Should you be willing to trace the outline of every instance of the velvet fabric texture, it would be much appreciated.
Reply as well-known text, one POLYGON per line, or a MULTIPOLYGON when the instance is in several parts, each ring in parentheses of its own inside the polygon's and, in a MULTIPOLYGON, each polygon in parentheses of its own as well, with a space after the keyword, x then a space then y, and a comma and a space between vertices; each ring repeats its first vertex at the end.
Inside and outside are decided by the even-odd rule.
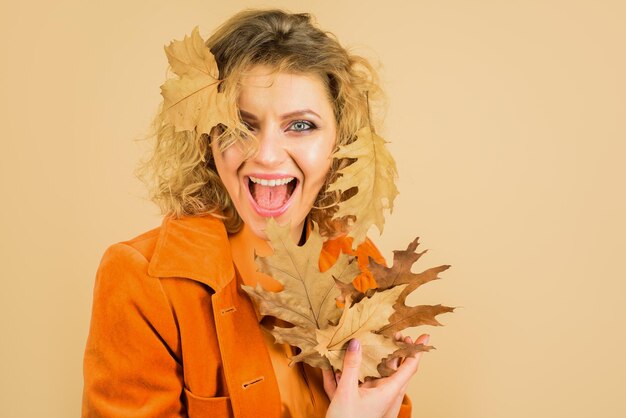
MULTIPOLYGON (((177 218, 165 218, 161 226, 129 241, 115 244, 106 250, 96 276, 91 324, 84 359, 83 417, 191 417, 248 417, 281 418, 281 402, 276 379, 254 308, 247 294, 241 290, 233 265, 227 233, 221 221, 211 216, 177 218)), ((350 247, 344 238, 328 241, 320 258, 320 266, 325 269, 332 264, 341 250, 350 247)), ((380 255, 370 242, 358 250, 359 264, 365 266, 368 254, 379 260, 380 255)), ((412 407, 406 396, 399 417, 410 417, 412 407)), ((371 278, 365 271, 357 280, 360 287, 366 286, 371 278)))

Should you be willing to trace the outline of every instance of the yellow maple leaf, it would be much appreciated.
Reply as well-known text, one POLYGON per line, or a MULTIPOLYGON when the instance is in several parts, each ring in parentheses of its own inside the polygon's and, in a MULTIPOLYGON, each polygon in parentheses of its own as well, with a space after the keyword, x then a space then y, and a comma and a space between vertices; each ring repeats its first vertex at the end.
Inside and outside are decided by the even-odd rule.
POLYGON ((274 316, 295 325, 303 327, 320 328, 337 321, 341 313, 336 304, 336 298, 341 295, 334 281, 351 282, 360 271, 356 263, 350 263, 350 257, 342 253, 331 269, 322 273, 319 269, 319 258, 322 248, 323 240, 315 223, 304 246, 299 246, 292 239, 289 226, 279 226, 274 219, 270 217, 265 231, 270 241, 273 251, 272 255, 258 258, 257 262, 261 271, 271 276, 285 287, 281 292, 268 292, 259 285, 254 288, 247 286, 241 287, 259 302, 260 314, 274 316))
POLYGON ((265 231, 273 249, 272 255, 258 258, 257 263, 262 271, 271 276, 283 285, 283 290, 279 292, 266 291, 260 284, 253 288, 243 284, 242 289, 247 292, 255 303, 260 314, 273 316, 294 325, 294 328, 275 327, 270 330, 277 342, 286 343, 299 347, 302 351, 299 356, 293 357, 292 362, 304 361, 313 366, 328 368, 328 361, 323 359, 315 350, 315 329, 323 328, 338 321, 342 311, 337 307, 336 299, 342 294, 335 284, 336 280, 344 283, 352 281, 360 272, 357 262, 351 262, 352 258, 342 253, 331 268, 321 273, 319 267, 319 259, 323 243, 323 239, 315 223, 304 246, 298 246, 292 239, 289 225, 279 226, 274 219, 270 217, 265 231))
POLYGON ((356 139, 351 143, 340 147, 333 156, 335 159, 350 158, 357 160, 338 172, 342 175, 330 185, 328 190, 344 192, 356 186, 358 189, 356 194, 343 202, 339 203, 339 208, 333 219, 337 219, 352 216, 357 219, 351 224, 349 235, 354 238, 353 245, 357 246, 364 241, 369 228, 374 224, 382 234, 384 223, 384 209, 393 210, 393 202, 398 193, 395 183, 397 172, 395 162, 385 146, 385 140, 373 132, 370 127, 363 127, 357 132, 356 139))
POLYGON ((317 342, 314 328, 297 326, 290 328, 275 327, 269 330, 274 337, 277 343, 285 343, 300 348, 300 354, 290 358, 289 365, 291 366, 298 362, 304 362, 314 367, 326 369, 330 368, 329 361, 318 352, 315 349, 317 342))
POLYGON ((195 129, 198 134, 209 134, 212 128, 220 124, 227 126, 233 126, 237 123, 235 118, 236 110, 230 109, 223 93, 217 91, 220 82, 218 66, 213 55, 202 39, 196 26, 190 36, 185 36, 182 41, 173 41, 164 49, 172 70, 178 77, 167 80, 161 87, 161 93, 164 99, 162 114, 166 122, 172 124, 176 131, 191 131, 195 129))
POLYGON ((399 285, 385 291, 374 293, 371 298, 365 298, 351 306, 348 299, 342 315, 337 325, 316 331, 318 344, 316 348, 320 354, 329 359, 332 367, 339 370, 343 368, 343 359, 348 342, 355 337, 360 341, 362 349, 362 362, 358 377, 362 381, 366 376, 381 377, 377 369, 382 360, 396 351, 398 347, 394 340, 374 332, 388 324, 388 319, 394 312, 393 306, 406 285, 399 285))

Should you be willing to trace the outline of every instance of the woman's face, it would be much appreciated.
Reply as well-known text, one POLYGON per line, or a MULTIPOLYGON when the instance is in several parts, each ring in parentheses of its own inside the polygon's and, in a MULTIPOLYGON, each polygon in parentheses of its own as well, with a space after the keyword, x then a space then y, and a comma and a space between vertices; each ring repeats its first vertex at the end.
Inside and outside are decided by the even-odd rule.
POLYGON ((220 153, 215 142, 212 148, 218 173, 242 219, 258 237, 268 239, 264 232, 268 218, 273 217, 281 224, 291 223, 292 236, 296 242, 301 235, 305 220, 326 178, 332 160, 331 155, 336 139, 336 122, 332 106, 323 83, 316 74, 272 73, 272 68, 265 66, 255 66, 244 76, 238 103, 243 122, 247 124, 258 140, 258 151, 246 160, 242 146, 234 145, 220 153))

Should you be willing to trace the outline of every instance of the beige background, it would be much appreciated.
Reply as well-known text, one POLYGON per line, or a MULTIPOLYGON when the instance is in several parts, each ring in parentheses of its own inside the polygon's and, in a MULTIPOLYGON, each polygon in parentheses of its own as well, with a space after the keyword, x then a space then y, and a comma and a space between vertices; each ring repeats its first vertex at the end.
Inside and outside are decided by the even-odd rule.
POLYGON ((401 195, 379 243, 386 256, 418 235, 429 252, 419 263, 420 269, 446 262, 454 265, 441 281, 430 284, 412 301, 463 306, 455 314, 442 317, 445 327, 428 329, 438 350, 427 355, 410 389, 417 417, 517 418, 538 417, 625 417, 626 341, 625 197, 626 117, 626 7, 622 1, 373 1, 366 5, 361 1, 126 1, 87 2, 79 0, 2 2, 0 11, 0 76, 1 288, 0 292, 1 416, 6 417, 78 417, 82 389, 81 358, 88 327, 94 272, 107 244, 129 238, 160 223, 158 214, 131 173, 144 147, 139 143, 158 104, 167 63, 161 46, 199 26, 205 36, 220 22, 243 7, 276 6, 315 13, 321 26, 336 33, 341 41, 380 63, 390 104, 384 132, 398 161, 401 195))

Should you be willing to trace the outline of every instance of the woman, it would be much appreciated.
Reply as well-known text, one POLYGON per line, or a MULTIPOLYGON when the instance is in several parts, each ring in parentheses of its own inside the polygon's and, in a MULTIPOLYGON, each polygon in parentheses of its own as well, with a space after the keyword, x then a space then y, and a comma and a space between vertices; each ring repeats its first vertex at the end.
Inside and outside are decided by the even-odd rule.
MULTIPOLYGON (((92 320, 84 361, 85 377, 83 416, 132 417, 290 417, 381 417, 410 416, 410 405, 404 395, 410 377, 416 372, 420 355, 406 359, 391 377, 358 383, 361 348, 355 339, 347 348, 341 375, 300 364, 288 368, 288 357, 295 355, 290 346, 278 344, 258 324, 272 325, 273 317, 259 317, 240 284, 260 285, 269 290, 280 290, 280 284, 255 270, 254 254, 271 254, 265 230, 269 217, 289 226, 293 242, 304 242, 313 220, 327 239, 319 259, 321 269, 331 266, 341 250, 350 251, 350 241, 343 236, 348 228, 346 219, 332 220, 337 202, 350 196, 326 190, 345 161, 332 159, 333 150, 354 138, 354 133, 370 123, 368 99, 377 89, 374 73, 366 60, 349 54, 337 41, 311 24, 309 15, 271 11, 245 11, 229 19, 206 43, 219 70, 215 91, 193 106, 175 108, 190 96, 181 92, 185 85, 172 83, 163 85, 164 110, 156 119, 157 139, 153 157, 143 168, 150 177, 153 196, 167 214, 161 227, 107 249, 96 278, 92 320), (189 126, 188 119, 193 112, 194 120, 189 126)), ((195 56, 204 64, 212 58, 193 37, 172 45, 166 50, 172 69, 184 78, 198 69, 178 56, 195 56)), ((355 251, 361 262, 369 256, 383 261, 371 243, 365 242, 355 251)), ((355 282, 361 289, 373 285, 365 267, 355 282)), ((414 343, 427 343, 428 336, 423 336, 414 343)))

